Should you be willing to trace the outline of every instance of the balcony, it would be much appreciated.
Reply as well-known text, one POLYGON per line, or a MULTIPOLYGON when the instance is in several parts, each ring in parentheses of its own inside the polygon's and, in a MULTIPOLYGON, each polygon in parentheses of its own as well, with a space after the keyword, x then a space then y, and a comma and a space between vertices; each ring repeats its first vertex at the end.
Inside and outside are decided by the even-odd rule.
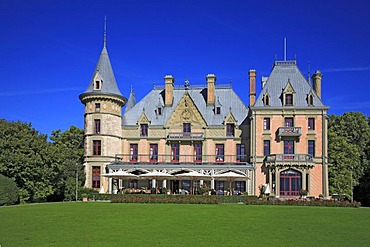
POLYGON ((278 137, 282 138, 283 137, 300 137, 302 133, 301 128, 302 127, 279 127, 278 130, 278 137))
POLYGON ((115 163, 121 163, 137 165, 144 164, 188 164, 221 165, 242 165, 247 164, 247 155, 158 155, 140 154, 136 155, 128 154, 117 154, 115 157, 115 163))
POLYGON ((274 155, 270 155, 266 156, 264 163, 266 167, 277 166, 304 166, 313 167, 314 163, 313 158, 313 156, 309 154, 272 154, 274 155))
POLYGON ((200 132, 199 133, 195 132, 170 132, 167 137, 167 140, 171 141, 180 140, 198 141, 200 141, 204 140, 204 134, 200 132))

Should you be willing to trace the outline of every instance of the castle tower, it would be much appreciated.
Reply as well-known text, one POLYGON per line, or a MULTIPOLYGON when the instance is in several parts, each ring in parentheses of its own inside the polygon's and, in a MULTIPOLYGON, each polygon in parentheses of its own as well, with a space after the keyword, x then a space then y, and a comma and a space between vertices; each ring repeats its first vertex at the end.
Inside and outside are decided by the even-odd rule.
POLYGON ((122 130, 122 108, 125 104, 127 100, 121 93, 117 85, 106 47, 106 28, 104 34, 104 45, 89 85, 85 92, 78 96, 85 107, 84 120, 84 131, 85 139, 84 162, 86 178, 85 187, 94 188, 94 189, 107 191, 108 185, 102 180, 100 175, 105 173, 105 167, 107 163, 114 161, 116 154, 122 153, 122 144, 121 140, 122 130))

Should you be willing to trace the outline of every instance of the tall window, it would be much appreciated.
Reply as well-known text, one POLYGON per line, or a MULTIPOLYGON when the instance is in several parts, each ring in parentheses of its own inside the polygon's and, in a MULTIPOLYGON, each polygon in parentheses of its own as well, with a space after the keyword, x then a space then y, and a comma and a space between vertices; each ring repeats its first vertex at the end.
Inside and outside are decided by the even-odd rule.
POLYGON ((245 156, 245 145, 243 144, 237 144, 236 146, 237 158, 237 162, 244 162, 246 161, 245 156))
POLYGON ((314 103, 313 95, 309 95, 308 98, 308 103, 311 107, 312 105, 313 107, 314 103))
POLYGON ((141 137, 145 137, 148 136, 148 124, 140 124, 140 135, 141 137))
POLYGON ((100 103, 95 103, 95 112, 100 112, 100 103))
POLYGON ((178 143, 175 143, 171 144, 171 161, 176 162, 180 161, 179 160, 180 146, 178 143))
POLYGON ((313 118, 308 118, 308 130, 315 130, 315 119, 313 118))
POLYGON ((294 141, 290 140, 286 140, 285 142, 284 140, 284 154, 294 154, 294 141))
POLYGON ((270 140, 265 140, 263 141, 264 149, 264 156, 270 155, 270 140))
POLYGON ((130 161, 132 162, 136 162, 138 159, 138 144, 130 144, 130 161))
POLYGON ((224 160, 224 144, 216 144, 216 162, 223 162, 224 160))
POLYGON ((202 161, 202 144, 200 143, 194 143, 194 160, 195 162, 199 162, 202 161))
POLYGON ((285 94, 285 105, 290 106, 288 105, 293 105, 293 94, 287 94, 289 93, 285 94))
POLYGON ((220 181, 216 180, 215 183, 215 190, 216 190, 218 195, 223 195, 224 193, 224 181, 220 181))
POLYGON ((99 140, 93 140, 93 155, 101 155, 101 141, 99 140))
POLYGON ((95 90, 100 90, 101 89, 101 85, 99 80, 98 80, 96 81, 95 82, 95 90))
POLYGON ((92 188, 100 188, 100 180, 101 170, 100 166, 93 166, 92 169, 92 188))
POLYGON ((101 124, 100 119, 95 119, 94 122, 94 134, 100 134, 100 128, 101 124))
POLYGON ((216 111, 215 109, 217 115, 220 115, 221 113, 221 107, 216 107, 216 111))
POLYGON ((189 123, 183 123, 183 132, 184 132, 186 133, 191 132, 191 124, 189 123))
POLYGON ((263 129, 266 130, 270 130, 270 118, 264 118, 264 124, 263 129))
POLYGON ((310 155, 315 156, 315 141, 313 140, 308 140, 308 154, 312 154, 310 155))
POLYGON ((226 124, 226 135, 229 136, 234 136, 234 124, 226 124))
POLYGON ((290 118, 285 118, 285 126, 288 127, 293 127, 294 126, 293 123, 293 118, 288 117, 290 118))
POLYGON ((246 182, 244 181, 235 181, 234 184, 235 184, 234 189, 235 192, 245 192, 246 190, 246 185, 245 187, 246 182))
POLYGON ((158 160, 158 144, 150 144, 150 161, 153 162, 157 162, 158 160))

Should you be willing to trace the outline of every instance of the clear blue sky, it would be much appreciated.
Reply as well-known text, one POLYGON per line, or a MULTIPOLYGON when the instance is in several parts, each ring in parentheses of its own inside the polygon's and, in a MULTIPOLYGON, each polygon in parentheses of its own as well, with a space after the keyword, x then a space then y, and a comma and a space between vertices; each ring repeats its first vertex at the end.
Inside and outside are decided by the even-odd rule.
POLYGON ((132 84, 138 101, 152 89, 153 83, 162 84, 165 74, 173 74, 177 83, 183 85, 187 75, 191 84, 204 84, 207 73, 216 73, 218 84, 227 84, 232 80, 234 89, 248 105, 248 69, 256 69, 259 83, 262 75, 269 76, 275 56, 283 61, 283 39, 287 37, 287 59, 293 59, 296 53, 297 62, 303 74, 307 74, 309 61, 312 73, 317 69, 324 73, 322 95, 324 103, 331 107, 329 114, 341 114, 348 111, 359 111, 370 116, 370 1, 300 1, 186 0, 116 0, 94 1, 0 0, 1 33, 0 40, 1 57, 0 62, 0 118, 31 122, 34 128, 47 135, 57 129, 67 130, 71 124, 83 128, 84 107, 77 98, 88 86, 103 45, 104 16, 107 15, 107 47, 118 85, 127 98, 132 84))

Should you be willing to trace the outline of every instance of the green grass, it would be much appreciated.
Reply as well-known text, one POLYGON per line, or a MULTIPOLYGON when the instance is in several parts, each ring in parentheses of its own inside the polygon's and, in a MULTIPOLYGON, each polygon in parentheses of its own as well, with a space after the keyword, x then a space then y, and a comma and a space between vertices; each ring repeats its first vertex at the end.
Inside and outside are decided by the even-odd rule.
POLYGON ((370 209, 309 207, 275 206, 251 206, 236 204, 206 205, 146 204, 116 204, 98 202, 94 203, 63 203, 24 205, 0 208, 0 247, 17 246, 316 246, 369 246, 370 240, 370 209))

